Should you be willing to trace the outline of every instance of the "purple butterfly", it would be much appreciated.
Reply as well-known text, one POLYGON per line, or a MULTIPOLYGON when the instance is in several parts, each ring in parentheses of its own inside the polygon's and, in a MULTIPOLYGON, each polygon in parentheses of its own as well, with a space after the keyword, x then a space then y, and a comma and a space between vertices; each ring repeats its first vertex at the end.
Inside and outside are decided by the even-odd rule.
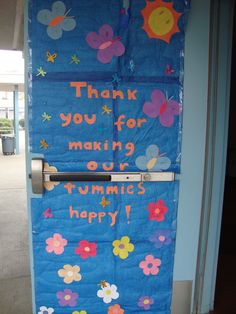
POLYGON ((53 218, 53 214, 51 213, 51 209, 49 208, 43 212, 44 217, 47 218, 53 218))
POLYGON ((165 71, 166 75, 171 75, 175 73, 175 70, 171 68, 171 67, 168 63, 166 66, 166 70, 165 71))
POLYGON ((120 56, 124 54, 125 50, 125 48, 121 41, 120 37, 113 38, 114 34, 112 27, 110 25, 106 24, 101 27, 98 34, 96 32, 92 32, 87 35, 86 40, 89 46, 94 49, 98 49, 97 58, 100 62, 105 64, 110 62, 112 60, 113 56, 120 56))
POLYGON ((145 102, 144 106, 143 107, 143 111, 147 116, 153 118, 157 118, 159 115, 159 120, 162 125, 166 127, 170 127, 173 125, 174 121, 174 116, 180 114, 182 110, 181 105, 176 101, 171 99, 167 99, 164 93, 160 90, 154 90, 152 93, 151 98, 151 102, 145 102))

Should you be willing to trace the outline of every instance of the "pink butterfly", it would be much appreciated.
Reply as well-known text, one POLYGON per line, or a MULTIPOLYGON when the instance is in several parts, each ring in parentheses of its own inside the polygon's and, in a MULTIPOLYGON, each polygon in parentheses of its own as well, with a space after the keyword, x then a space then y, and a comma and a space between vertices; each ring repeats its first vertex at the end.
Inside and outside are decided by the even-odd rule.
POLYGON ((168 75, 170 75, 176 72, 175 71, 175 70, 171 68, 172 67, 168 64, 167 63, 165 73, 168 75))
POLYGON ((53 214, 51 213, 51 209, 49 208, 43 212, 44 217, 47 218, 53 218, 53 214))
POLYGON ((180 104, 176 101, 171 98, 169 100, 162 91, 155 89, 157 90, 153 90, 151 97, 151 101, 144 102, 143 111, 147 116, 151 118, 155 118, 159 117, 159 120, 162 125, 166 127, 171 127, 174 123, 174 116, 180 115, 182 108, 180 104))

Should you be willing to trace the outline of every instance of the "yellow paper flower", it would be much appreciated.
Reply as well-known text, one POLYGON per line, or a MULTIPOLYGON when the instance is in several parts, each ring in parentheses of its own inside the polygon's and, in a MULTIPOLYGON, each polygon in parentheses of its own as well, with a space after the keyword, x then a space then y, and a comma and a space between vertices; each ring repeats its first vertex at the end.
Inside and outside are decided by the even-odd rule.
POLYGON ((80 311, 75 311, 71 314, 87 314, 87 312, 83 310, 82 311, 78 312, 80 311))
POLYGON ((113 251, 114 255, 118 256, 118 254, 121 259, 126 259, 128 257, 129 253, 134 251, 134 246, 131 242, 130 244, 130 238, 128 236, 124 236, 119 240, 115 240, 113 243, 114 248, 113 251))
MULTIPOLYGON (((44 186, 46 190, 51 191, 53 190, 55 186, 60 184, 60 182, 44 182, 44 186)), ((47 172, 58 172, 57 168, 53 166, 51 166, 47 163, 44 163, 44 171, 47 172)))
POLYGON ((80 271, 80 267, 76 265, 74 266, 68 265, 64 265, 63 269, 60 269, 58 272, 59 277, 60 277, 64 278, 64 282, 67 284, 69 284, 73 282, 74 281, 80 281, 82 278, 81 274, 79 273, 80 271))

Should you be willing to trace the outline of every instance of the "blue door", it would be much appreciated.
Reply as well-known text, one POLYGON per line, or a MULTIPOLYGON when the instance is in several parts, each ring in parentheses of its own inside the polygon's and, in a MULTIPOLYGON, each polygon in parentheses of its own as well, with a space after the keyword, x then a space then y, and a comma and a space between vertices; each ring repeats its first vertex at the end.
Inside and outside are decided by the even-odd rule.
POLYGON ((151 1, 107 0, 101 1, 87 0, 41 1, 31 0, 29 4, 28 44, 29 58, 29 84, 28 88, 30 153, 43 155, 42 159, 33 159, 31 173, 34 195, 31 200, 31 212, 35 314, 89 314, 135 313, 170 314, 178 201, 178 185, 177 176, 180 172, 183 89, 184 32, 189 4, 187 0, 177 0, 173 2, 158 0, 151 1))

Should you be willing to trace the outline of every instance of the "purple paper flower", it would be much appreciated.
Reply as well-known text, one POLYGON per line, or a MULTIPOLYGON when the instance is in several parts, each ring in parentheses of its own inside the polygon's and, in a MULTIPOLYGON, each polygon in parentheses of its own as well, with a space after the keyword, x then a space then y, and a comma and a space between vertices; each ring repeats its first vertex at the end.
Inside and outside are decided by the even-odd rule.
POLYGON ((60 305, 63 307, 68 305, 68 306, 72 307, 76 306, 77 302, 78 294, 73 292, 69 289, 64 289, 66 290, 57 292, 57 297, 60 305))
POLYGON ((165 245, 167 245, 171 244, 172 240, 172 232, 169 230, 158 230, 151 236, 150 236, 149 240, 154 243, 156 248, 158 249, 165 245))
POLYGON ((138 305, 139 307, 143 307, 145 311, 146 310, 149 310, 152 304, 154 304, 154 300, 151 297, 147 296, 143 296, 145 297, 141 297, 139 300, 138 305))
POLYGON ((151 98, 151 102, 145 102, 144 106, 143 107, 143 111, 147 116, 153 118, 157 118, 159 115, 159 120, 162 125, 166 127, 170 127, 173 125, 174 121, 174 116, 180 114, 182 109, 180 104, 176 101, 171 99, 167 99, 163 92, 160 90, 154 90, 152 93, 151 98))
POLYGON ((94 49, 98 49, 97 58, 100 62, 105 64, 110 62, 112 60, 113 56, 120 56, 124 54, 125 50, 125 48, 121 41, 120 37, 113 38, 114 34, 113 30, 111 26, 107 24, 105 24, 99 29, 99 33, 98 34, 95 32, 91 32, 87 35, 86 40, 89 46, 94 49))

